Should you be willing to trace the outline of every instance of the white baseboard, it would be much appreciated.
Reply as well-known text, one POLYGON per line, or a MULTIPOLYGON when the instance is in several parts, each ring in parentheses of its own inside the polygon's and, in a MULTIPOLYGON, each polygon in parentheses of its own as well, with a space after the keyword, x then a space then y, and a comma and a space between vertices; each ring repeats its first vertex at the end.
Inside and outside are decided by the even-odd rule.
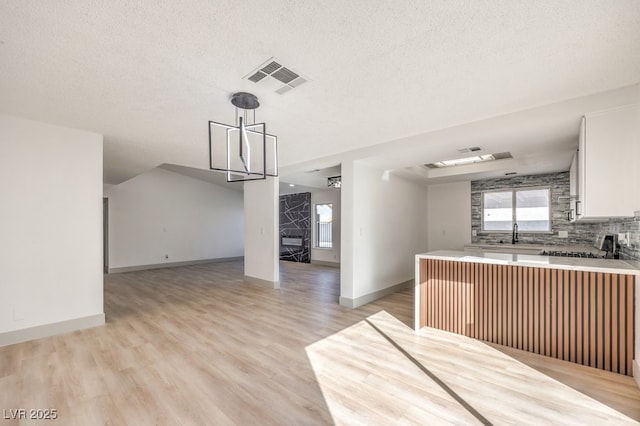
POLYGON ((414 278, 408 280, 374 292, 366 295, 361 296, 355 299, 347 298, 340 296, 339 303, 342 307, 343 306, 351 308, 356 308, 388 295, 396 292, 413 286, 414 284, 414 278))
POLYGON ((2 333, 0 333, 0 347, 61 334, 67 333, 83 329, 104 325, 105 323, 105 315, 102 313, 94 315, 48 324, 2 333))
POLYGON ((274 281, 266 280, 250 276, 244 275, 244 280, 247 282, 254 284, 261 285, 265 285, 271 287, 275 289, 279 289, 280 287, 280 282, 278 281, 274 281))
POLYGON ((177 267, 195 265, 209 263, 213 263, 243 260, 245 256, 239 256, 237 257, 233 257, 210 259, 204 259, 187 261, 173 262, 154 264, 130 266, 126 267, 110 268, 108 273, 118 273, 139 271, 146 270, 156 269, 177 267))
POLYGON ((336 268, 340 268, 340 262, 331 262, 327 261, 315 260, 311 259, 311 264, 323 266, 327 266, 336 268))

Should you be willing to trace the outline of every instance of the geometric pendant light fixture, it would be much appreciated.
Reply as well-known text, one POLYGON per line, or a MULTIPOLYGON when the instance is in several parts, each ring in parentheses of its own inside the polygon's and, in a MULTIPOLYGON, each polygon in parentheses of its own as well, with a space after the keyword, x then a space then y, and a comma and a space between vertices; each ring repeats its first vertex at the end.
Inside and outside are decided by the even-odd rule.
POLYGON ((211 170, 218 171, 226 173, 227 182, 239 182, 264 179, 268 176, 278 177, 278 169, 277 136, 266 133, 266 123, 256 123, 255 116, 255 111, 260 105, 256 96, 245 92, 239 92, 232 95, 231 102, 236 108, 236 122, 232 125, 209 121, 209 166, 211 170))

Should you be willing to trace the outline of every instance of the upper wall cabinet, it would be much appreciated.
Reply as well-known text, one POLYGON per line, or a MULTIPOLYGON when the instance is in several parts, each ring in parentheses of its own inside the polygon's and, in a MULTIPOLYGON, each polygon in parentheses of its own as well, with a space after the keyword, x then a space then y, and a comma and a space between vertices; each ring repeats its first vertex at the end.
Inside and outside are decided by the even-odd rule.
MULTIPOLYGON (((635 212, 640 212, 640 104, 635 106, 636 114, 635 123, 635 127, 634 144, 635 150, 633 154, 633 158, 635 159, 635 179, 633 183, 632 190, 635 195, 635 199, 634 206, 635 212)), ((640 85, 639 87, 639 100, 640 98, 640 85)))
POLYGON ((574 222, 577 220, 576 209, 579 202, 578 197, 578 152, 577 150, 573 156, 570 168, 570 210, 568 213, 568 218, 570 222, 574 222))
POLYGON ((639 198, 635 187, 638 181, 638 149, 637 145, 638 129, 639 105, 631 105, 610 110, 588 114, 583 117, 581 125, 579 147, 576 160, 572 165, 571 176, 577 179, 577 193, 575 197, 575 218, 580 221, 600 220, 604 218, 633 216, 638 207, 639 198))

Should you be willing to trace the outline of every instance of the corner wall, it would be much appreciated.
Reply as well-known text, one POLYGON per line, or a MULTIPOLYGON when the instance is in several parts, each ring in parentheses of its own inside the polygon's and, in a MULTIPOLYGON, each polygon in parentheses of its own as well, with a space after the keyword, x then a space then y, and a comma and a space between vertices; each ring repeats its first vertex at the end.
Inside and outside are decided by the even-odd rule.
POLYGON ((244 275, 247 280, 279 288, 279 228, 278 224, 279 192, 279 177, 262 180, 244 182, 244 206, 245 246, 244 275))
POLYGON ((356 307, 367 303, 405 286, 414 279, 415 265, 415 255, 427 251, 427 193, 426 189, 392 174, 371 167, 357 161, 349 165, 343 164, 342 213, 342 247, 341 292, 340 303, 345 306, 356 307))
POLYGON ((97 325, 104 324, 103 301, 102 247, 102 135, 4 115, 0 115, 0 194, 2 198, 0 213, 0 298, 4 303, 0 312, 0 346, 97 325))
POLYGON ((471 243, 471 188, 470 181, 462 182, 429 185, 428 190, 428 250, 463 250, 465 244, 471 243))
POLYGON ((106 195, 109 199, 109 266, 111 272, 160 267, 170 264, 182 264, 190 262, 241 257, 243 253, 243 196, 241 192, 162 169, 156 168, 115 186, 108 187, 106 195))

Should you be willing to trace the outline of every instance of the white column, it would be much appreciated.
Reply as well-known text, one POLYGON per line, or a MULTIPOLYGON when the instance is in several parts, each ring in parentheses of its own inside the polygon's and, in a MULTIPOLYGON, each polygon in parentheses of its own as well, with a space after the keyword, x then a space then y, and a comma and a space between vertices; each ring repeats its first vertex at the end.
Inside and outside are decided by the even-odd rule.
POLYGON ((279 179, 270 177, 265 180, 252 181, 244 183, 244 216, 245 220, 244 239, 244 275, 247 280, 271 285, 279 289, 279 179))
POLYGON ((341 190, 341 234, 340 239, 341 243, 340 260, 340 297, 339 301, 342 306, 353 307, 352 302, 354 298, 354 241, 355 235, 354 212, 354 164, 352 160, 348 162, 343 162, 341 168, 341 179, 342 183, 341 190))

